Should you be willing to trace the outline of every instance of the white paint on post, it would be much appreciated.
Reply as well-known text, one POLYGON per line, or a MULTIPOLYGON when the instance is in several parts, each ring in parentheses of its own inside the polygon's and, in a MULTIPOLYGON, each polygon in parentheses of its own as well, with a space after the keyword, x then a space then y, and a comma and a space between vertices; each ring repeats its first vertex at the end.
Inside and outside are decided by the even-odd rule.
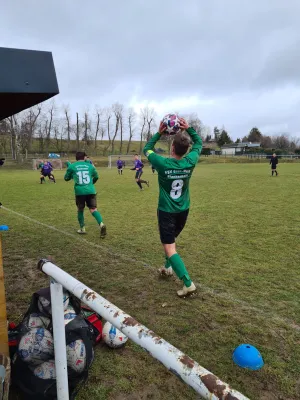
POLYGON ((248 398, 231 388, 217 377, 186 355, 149 329, 138 322, 130 316, 85 285, 52 263, 46 260, 41 260, 38 266, 44 273, 52 277, 64 287, 92 309, 120 330, 132 340, 143 348, 151 355, 158 360, 175 375, 195 390, 203 399, 212 400, 249 400, 248 398))
POLYGON ((66 347, 65 330, 64 317, 63 294, 63 287, 61 283, 59 283, 53 279, 50 279, 51 303, 52 314, 53 330, 54 341, 55 363, 56 373, 57 395, 57 400, 69 400, 68 377, 66 347))

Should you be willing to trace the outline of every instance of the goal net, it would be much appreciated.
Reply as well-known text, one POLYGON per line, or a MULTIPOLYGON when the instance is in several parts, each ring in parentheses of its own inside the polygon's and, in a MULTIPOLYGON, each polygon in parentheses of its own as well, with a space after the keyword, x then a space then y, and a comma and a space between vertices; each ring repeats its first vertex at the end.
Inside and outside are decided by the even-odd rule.
MULTIPOLYGON (((119 158, 123 161, 123 168, 130 167, 128 168, 132 168, 134 165, 134 156, 132 155, 111 155, 109 156, 108 157, 108 168, 116 167, 117 166, 117 162, 119 158)), ((139 154, 138 156, 139 160, 141 160, 141 156, 139 154)))
POLYGON ((62 170, 62 160, 60 159, 53 159, 49 160, 45 159, 44 160, 40 159, 33 159, 32 162, 32 168, 33 170, 37 170, 41 162, 46 161, 52 162, 51 163, 52 165, 54 170, 62 170))

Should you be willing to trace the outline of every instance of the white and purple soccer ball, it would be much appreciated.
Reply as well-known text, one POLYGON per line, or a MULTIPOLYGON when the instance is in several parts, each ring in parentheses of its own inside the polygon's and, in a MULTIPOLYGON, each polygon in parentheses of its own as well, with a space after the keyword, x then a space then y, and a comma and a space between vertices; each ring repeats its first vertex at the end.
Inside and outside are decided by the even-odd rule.
POLYGON ((64 321, 65 325, 66 325, 76 318, 77 315, 73 307, 69 305, 64 312, 64 321))
POLYGON ((29 315, 29 316, 27 325, 29 329, 36 328, 43 328, 43 327, 47 329, 49 327, 51 320, 50 322, 50 318, 45 317, 43 314, 37 313, 33 313, 29 315))
POLYGON ((50 360, 45 362, 44 362, 38 366, 33 370, 34 375, 37 377, 41 379, 56 379, 56 375, 55 362, 54 360, 50 360))
POLYGON ((49 359, 53 358, 54 352, 54 348, 53 337, 51 333, 47 329, 43 328, 33 328, 21 338, 18 348, 18 353, 20 357, 24 362, 29 363, 33 365, 37 365, 49 360, 49 359))
POLYGON ((163 119, 162 121, 166 129, 164 132, 166 134, 170 135, 174 135, 178 132, 180 131, 180 123, 178 115, 174 114, 167 114, 163 119))
POLYGON ((110 322, 106 322, 103 327, 102 336, 103 340, 106 344, 108 346, 111 348, 119 348, 125 346, 126 342, 128 341, 128 337, 122 333, 122 332, 114 327, 110 322))
POLYGON ((67 366, 76 372, 79 373, 83 372, 86 366, 86 350, 84 342, 80 339, 77 340, 71 343, 66 346, 67 356, 67 366))

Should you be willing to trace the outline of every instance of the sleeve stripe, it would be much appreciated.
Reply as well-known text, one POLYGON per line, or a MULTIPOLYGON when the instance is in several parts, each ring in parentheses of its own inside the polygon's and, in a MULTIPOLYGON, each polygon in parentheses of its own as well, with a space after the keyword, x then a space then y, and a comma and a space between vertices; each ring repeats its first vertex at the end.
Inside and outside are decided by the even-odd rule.
POLYGON ((146 157, 149 157, 151 155, 149 154, 155 153, 151 150, 148 150, 146 153, 146 157))

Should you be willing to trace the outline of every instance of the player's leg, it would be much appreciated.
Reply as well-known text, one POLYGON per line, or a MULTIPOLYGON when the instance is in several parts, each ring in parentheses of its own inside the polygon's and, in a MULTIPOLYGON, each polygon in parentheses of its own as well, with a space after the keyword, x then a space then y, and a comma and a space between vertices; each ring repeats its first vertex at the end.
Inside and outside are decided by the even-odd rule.
POLYGON ((143 190, 142 186, 140 182, 140 171, 136 171, 135 179, 138 186, 139 186, 140 190, 143 190))
POLYGON ((121 171, 120 169, 121 172, 121 176, 123 173, 123 168, 121 168, 121 171))
POLYGON ((184 285, 182 290, 177 291, 178 297, 186 297, 191 295, 196 292, 196 287, 191 280, 187 270, 183 261, 178 253, 177 254, 176 248, 175 239, 180 233, 184 227, 187 219, 188 214, 188 210, 184 212, 177 214, 172 214, 159 211, 159 223, 161 239, 166 255, 173 270, 176 274, 179 279, 183 281, 184 285))
POLYGON ((40 180, 41 185, 44 181, 45 183, 45 178, 43 174, 41 172, 40 179, 40 180))
POLYGON ((49 179, 52 180, 55 184, 56 182, 54 175, 51 173, 50 172, 49 179))
POLYGON ((75 196, 75 199, 77 207, 77 218, 79 223, 80 229, 76 232, 80 234, 84 234, 86 233, 84 219, 85 198, 85 196, 75 196))
POLYGON ((90 195, 86 196, 86 202, 91 214, 96 220, 100 228, 100 238, 105 238, 107 232, 106 227, 107 226, 103 223, 103 219, 102 216, 98 210, 97 209, 97 202, 96 195, 90 195))
POLYGON ((275 169, 276 176, 278 176, 277 167, 275 169))
POLYGON ((143 171, 140 171, 139 174, 139 181, 141 185, 142 183, 147 184, 148 188, 149 186, 149 181, 142 180, 141 177, 143 173, 143 171))

